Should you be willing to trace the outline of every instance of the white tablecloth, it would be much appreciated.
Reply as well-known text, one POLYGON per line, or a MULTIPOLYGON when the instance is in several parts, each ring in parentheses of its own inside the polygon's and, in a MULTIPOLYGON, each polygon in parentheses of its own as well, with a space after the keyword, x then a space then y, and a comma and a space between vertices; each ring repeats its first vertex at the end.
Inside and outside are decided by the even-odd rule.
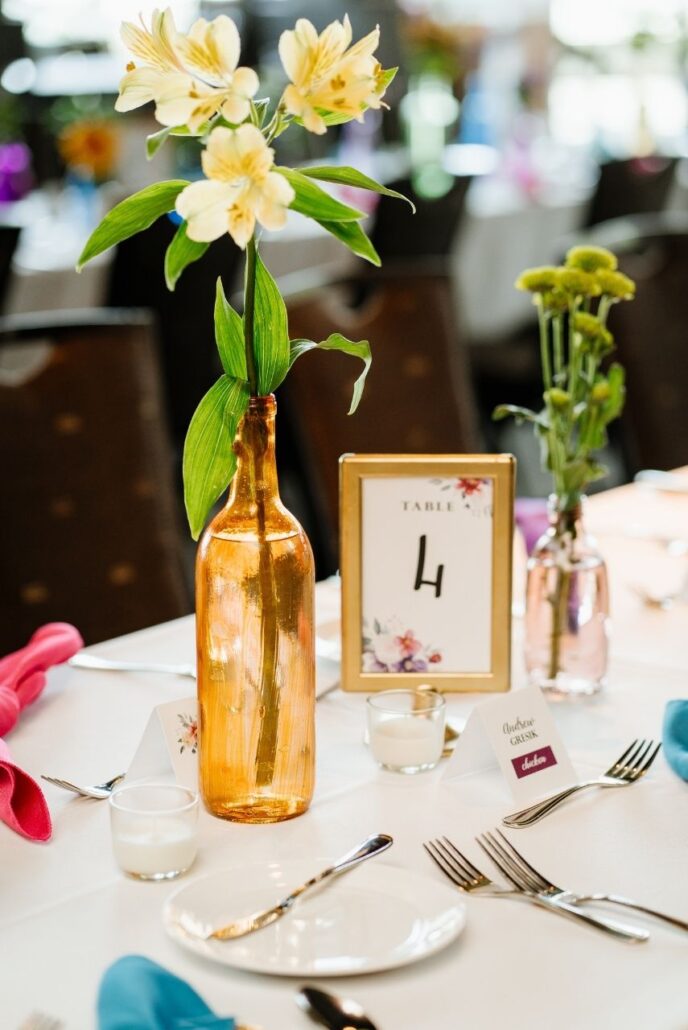
MULTIPOLYGON (((97 987, 105 968, 122 954, 146 954, 190 981, 214 1009, 271 1030, 305 1030, 310 1022, 292 1001, 298 981, 234 972, 192 957, 167 939, 161 924, 161 904, 176 886, 131 882, 118 873, 111 852, 107 805, 76 800, 46 784, 46 794, 54 817, 54 839, 44 846, 29 843, 0 825, 0 1026, 12 1030, 34 1008, 63 1019, 70 1030, 92 1028, 97 987)), ((653 925, 650 943, 632 947, 526 906, 468 897, 468 925, 458 941, 433 958, 396 971, 324 984, 361 1002, 382 1030, 584 1030, 685 1030, 688 1024, 688 936, 653 925)), ((379 771, 363 744, 364 698, 335 691, 318 702, 318 782, 313 806, 302 818, 271 826, 239 826, 202 816, 200 856, 191 876, 234 864, 313 857, 315 872, 322 857, 337 856, 371 831, 391 832, 395 846, 380 860, 440 878, 421 847, 422 840, 447 833, 481 865, 484 859, 472 839, 513 808, 495 773, 446 783, 441 770, 411 778, 379 771)), ((590 521, 607 530, 601 541, 609 556, 618 615, 609 688, 595 700, 555 707, 556 718, 579 773, 599 773, 635 736, 659 736, 665 701, 688 693, 688 607, 662 613, 643 608, 628 586, 634 579, 648 582, 665 559, 659 546, 625 537, 631 517, 650 531, 684 533, 688 522, 688 498, 658 499, 630 487, 590 504, 590 521)), ((590 793, 513 839, 533 862, 556 881, 577 889, 614 891, 688 917, 688 787, 673 774, 660 756, 648 778, 625 791, 590 793)), ((17 761, 35 775, 44 772, 94 783, 126 767, 153 704, 188 694, 190 681, 153 676, 88 672, 63 668, 51 671, 49 686, 8 739, 17 761)), ((189 662, 194 655, 191 617, 95 647, 94 654, 189 662)), ((318 588, 318 621, 331 622, 337 611, 337 587, 326 583, 318 588)), ((476 699, 466 696, 449 699, 451 715, 467 716, 476 699)), ((321 684, 337 674, 331 662, 319 664, 321 684)), ((681 572, 676 558, 665 575, 681 572)), ((516 681, 523 683, 518 659, 516 681)))

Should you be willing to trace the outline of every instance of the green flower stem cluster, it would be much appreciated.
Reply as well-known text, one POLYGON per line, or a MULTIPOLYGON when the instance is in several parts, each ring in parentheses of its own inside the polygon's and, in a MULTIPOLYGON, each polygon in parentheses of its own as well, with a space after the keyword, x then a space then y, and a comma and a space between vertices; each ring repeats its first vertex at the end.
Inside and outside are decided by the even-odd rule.
POLYGON ((615 347, 613 337, 606 325, 613 304, 634 298, 635 288, 633 281, 617 269, 617 258, 605 248, 580 246, 569 249, 563 266, 527 269, 516 281, 516 288, 531 292, 538 312, 543 389, 543 408, 538 412, 512 405, 500 405, 493 414, 496 420, 512 415, 518 420, 532 423, 542 442, 543 465, 551 472, 560 510, 566 512, 576 508, 587 485, 605 475, 607 470, 593 457, 607 442, 607 425, 621 413, 625 397, 624 372, 621 365, 613 363, 606 368, 606 359, 615 347))

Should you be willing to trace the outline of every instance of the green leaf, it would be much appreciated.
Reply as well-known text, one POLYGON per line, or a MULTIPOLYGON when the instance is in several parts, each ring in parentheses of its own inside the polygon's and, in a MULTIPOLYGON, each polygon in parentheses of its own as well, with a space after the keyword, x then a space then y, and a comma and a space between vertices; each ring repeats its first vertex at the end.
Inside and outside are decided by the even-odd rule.
POLYGON ((609 368, 608 375, 608 381, 610 389, 610 396, 604 407, 604 413, 605 421, 608 423, 619 416, 623 410, 625 399, 625 372, 623 367, 614 361, 609 368))
POLYGON ((208 248, 209 243, 192 241, 186 234, 186 222, 181 222, 172 241, 166 251, 164 261, 164 271, 166 283, 169 290, 173 291, 178 280, 185 268, 190 264, 201 258, 208 248))
POLYGON ((136 193, 115 206, 103 219, 90 236, 77 262, 77 272, 93 258, 118 243, 147 228, 159 217, 174 209, 176 197, 189 183, 185 180, 169 180, 151 185, 136 193))
POLYGON ((365 217, 364 213, 337 200, 301 172, 282 166, 273 169, 285 177, 292 186, 296 195, 289 208, 317 220, 325 220, 343 222, 357 221, 365 217))
POLYGON ((355 254, 363 258, 379 268, 381 260, 368 236, 357 222, 336 222, 318 220, 319 224, 343 243, 355 254))
POLYGON ((518 422, 526 421, 541 427, 545 429, 549 429, 549 422, 544 414, 539 414, 527 408, 515 405, 507 404, 503 404, 495 408, 492 414, 492 418, 496 421, 511 416, 515 417, 518 422))
POLYGON ((232 479, 236 468, 236 456, 233 449, 233 444, 239 422, 249 402, 249 391, 246 383, 223 375, 204 396, 193 415, 185 440, 183 459, 183 474, 186 511, 193 539, 198 539, 213 504, 232 479))
POLYGON ((243 380, 247 379, 245 344, 243 321, 226 299, 221 278, 217 277, 216 296, 214 312, 215 334, 218 350, 225 373, 229 376, 243 380))
POLYGON ((259 396, 270 394, 283 380, 289 367, 290 354, 286 307, 274 280, 257 253, 256 258, 256 284, 253 332, 254 336, 253 344, 257 370, 257 387, 259 396))
POLYGON ((390 68, 383 71, 381 75, 380 80, 385 89, 385 91, 394 79, 398 71, 398 66, 396 67, 390 68))
POLYGON ((352 399, 348 415, 354 414, 361 400, 366 379, 372 360, 372 356, 369 342, 365 340, 356 342, 350 340, 338 333, 333 333, 326 340, 316 343, 310 340, 302 339, 292 340, 290 346, 290 368, 301 355, 313 349, 334 350, 360 358, 364 363, 364 368, 354 385, 352 399))
POLYGON ((147 160, 151 160, 160 148, 166 141, 172 131, 172 127, 163 127, 163 128, 151 134, 146 137, 146 152, 147 160))
POLYGON ((389 189, 356 169, 348 166, 320 166, 316 167, 308 167, 301 169, 302 173, 310 178, 347 185, 376 192, 387 196, 406 201, 415 213, 415 206, 410 199, 396 191, 389 189))

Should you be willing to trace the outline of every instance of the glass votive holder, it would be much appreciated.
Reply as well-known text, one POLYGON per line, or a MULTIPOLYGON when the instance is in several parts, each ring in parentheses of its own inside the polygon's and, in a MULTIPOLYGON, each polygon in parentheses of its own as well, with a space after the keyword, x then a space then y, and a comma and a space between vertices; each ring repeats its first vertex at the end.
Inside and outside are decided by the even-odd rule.
POLYGON ((198 794, 190 789, 171 783, 132 783, 121 787, 113 792, 109 799, 113 848, 116 861, 124 873, 136 879, 157 881, 173 879, 188 870, 195 860, 197 849, 198 794))
POLYGON ((431 690, 397 689, 378 693, 367 697, 368 734, 371 753, 380 766, 389 770, 410 774, 430 770, 438 764, 444 747, 445 701, 440 694, 431 690))

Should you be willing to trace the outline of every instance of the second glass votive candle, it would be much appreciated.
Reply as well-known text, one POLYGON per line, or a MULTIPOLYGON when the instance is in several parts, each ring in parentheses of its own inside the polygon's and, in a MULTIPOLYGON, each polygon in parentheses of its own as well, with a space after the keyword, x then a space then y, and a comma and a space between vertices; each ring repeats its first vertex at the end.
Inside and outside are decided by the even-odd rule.
POLYGON ((142 782, 125 785, 112 793, 109 799, 113 848, 116 861, 122 870, 131 877, 142 880, 165 880, 174 878, 189 869, 195 860, 197 849, 198 796, 195 792, 172 783, 151 784, 142 782))
POLYGON ((438 764, 444 747, 445 701, 439 693, 430 690, 398 689, 380 692, 367 698, 368 733, 371 752, 376 761, 385 769, 410 774, 430 770, 438 764))

